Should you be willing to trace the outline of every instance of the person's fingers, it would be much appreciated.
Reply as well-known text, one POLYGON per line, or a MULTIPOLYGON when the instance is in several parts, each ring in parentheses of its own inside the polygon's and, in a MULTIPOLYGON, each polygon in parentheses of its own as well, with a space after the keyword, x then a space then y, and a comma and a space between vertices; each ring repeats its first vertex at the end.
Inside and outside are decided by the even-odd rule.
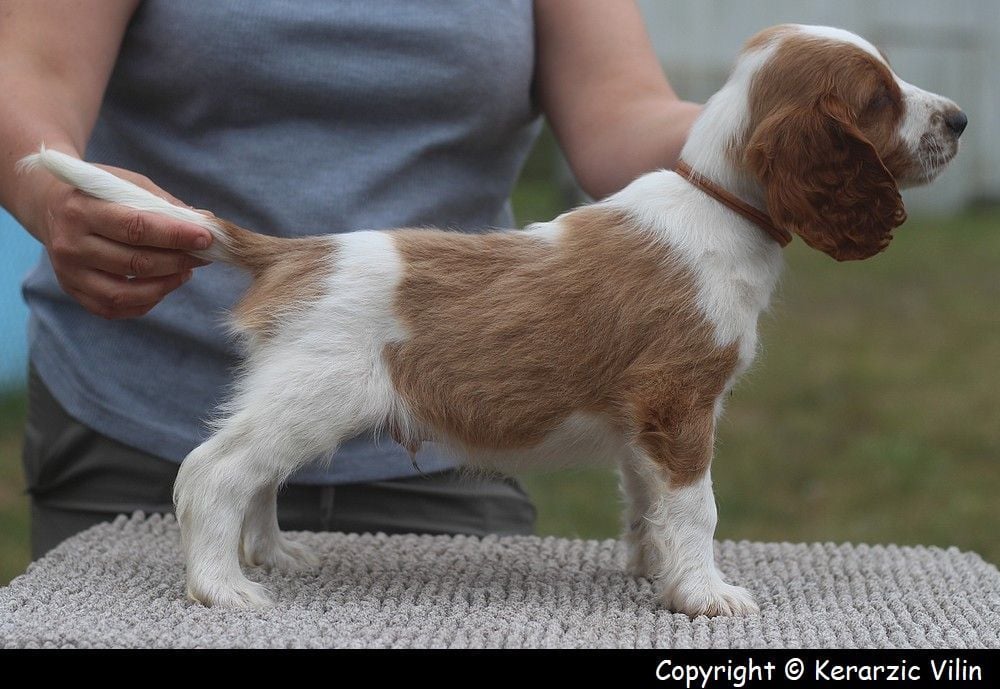
POLYGON ((91 313, 109 319, 134 317, 149 310, 172 291, 186 282, 191 276, 191 271, 166 277, 129 279, 95 270, 78 271, 61 281, 64 289, 73 296, 91 313))
POLYGON ((202 250, 209 246, 212 238, 208 231, 194 224, 184 222, 156 213, 138 211, 127 207, 98 200, 78 192, 73 192, 67 200, 63 212, 65 222, 76 229, 85 228, 87 232, 124 244, 188 251, 202 250))
POLYGON ((184 252, 147 247, 138 247, 119 243, 98 235, 87 235, 82 237, 76 248, 76 255, 80 262, 89 267, 112 274, 123 276, 132 276, 140 278, 162 277, 185 272, 194 268, 209 265, 210 261, 203 260, 184 252))

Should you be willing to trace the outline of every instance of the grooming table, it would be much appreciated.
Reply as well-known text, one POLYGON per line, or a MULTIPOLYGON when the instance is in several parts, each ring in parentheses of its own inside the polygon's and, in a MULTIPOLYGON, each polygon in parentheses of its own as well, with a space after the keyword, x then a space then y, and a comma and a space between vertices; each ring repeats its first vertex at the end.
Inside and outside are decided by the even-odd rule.
POLYGON ((530 537, 396 536, 301 532, 294 536, 314 547, 323 560, 318 570, 294 574, 251 570, 250 577, 266 583, 277 595, 277 608, 261 611, 233 611, 205 608, 185 600, 178 527, 172 516, 136 514, 94 527, 65 541, 0 592, 0 647, 624 647, 628 648, 859 647, 1000 647, 1000 572, 973 553, 925 547, 728 542, 717 544, 718 563, 730 581, 748 586, 757 598, 762 614, 747 618, 690 618, 654 607, 652 584, 623 573, 624 548, 620 542, 530 537))

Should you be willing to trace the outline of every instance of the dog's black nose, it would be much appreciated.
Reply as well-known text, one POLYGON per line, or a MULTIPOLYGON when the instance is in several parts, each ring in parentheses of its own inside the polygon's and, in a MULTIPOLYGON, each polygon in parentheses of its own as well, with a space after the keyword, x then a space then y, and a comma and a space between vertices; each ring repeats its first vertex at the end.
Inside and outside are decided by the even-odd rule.
POLYGON ((949 111, 945 116, 945 122, 948 128, 958 137, 963 133, 968 123, 967 115, 960 110, 949 111))

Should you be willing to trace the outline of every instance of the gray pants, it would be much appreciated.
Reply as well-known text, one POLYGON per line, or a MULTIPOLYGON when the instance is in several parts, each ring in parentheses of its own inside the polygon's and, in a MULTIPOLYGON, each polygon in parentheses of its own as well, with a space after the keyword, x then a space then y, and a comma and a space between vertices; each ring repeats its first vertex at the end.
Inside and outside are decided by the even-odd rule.
MULTIPOLYGON (((53 397, 32 367, 29 371, 28 408, 23 461, 31 507, 32 558, 39 558, 64 539, 91 526, 137 510, 164 513, 173 512, 172 489, 179 465, 147 454, 109 438, 71 418, 53 397)), ((469 476, 455 470, 423 476, 367 483, 332 486, 287 485, 278 495, 278 521, 284 530, 452 534, 531 534, 534 530, 536 511, 526 493, 513 478, 469 476)))

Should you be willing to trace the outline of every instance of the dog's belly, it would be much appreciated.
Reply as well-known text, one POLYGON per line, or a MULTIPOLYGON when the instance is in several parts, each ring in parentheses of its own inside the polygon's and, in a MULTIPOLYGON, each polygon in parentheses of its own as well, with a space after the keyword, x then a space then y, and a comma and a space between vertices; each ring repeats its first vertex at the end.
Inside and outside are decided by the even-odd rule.
POLYGON ((551 469, 580 465, 593 465, 614 463, 621 457, 626 445, 623 434, 602 415, 584 412, 574 412, 539 441, 531 446, 502 449, 468 447, 457 441, 450 441, 429 431, 427 435, 436 437, 439 444, 458 462, 468 467, 508 471, 544 468, 551 469))

